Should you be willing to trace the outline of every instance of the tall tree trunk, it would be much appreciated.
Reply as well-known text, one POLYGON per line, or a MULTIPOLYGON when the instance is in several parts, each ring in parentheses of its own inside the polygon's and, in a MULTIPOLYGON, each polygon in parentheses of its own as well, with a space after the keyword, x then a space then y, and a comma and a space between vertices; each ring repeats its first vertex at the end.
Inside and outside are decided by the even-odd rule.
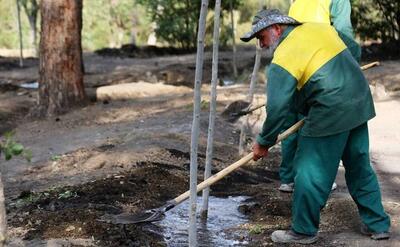
POLYGON ((202 0, 199 21, 198 35, 196 64, 194 88, 194 103, 193 118, 191 140, 190 167, 190 191, 189 214, 189 247, 193 247, 197 246, 196 212, 197 194, 197 175, 198 165, 197 161, 198 141, 200 129, 200 115, 201 93, 201 86, 203 65, 205 28, 208 4, 208 0, 202 0))
POLYGON ((81 42, 82 16, 82 0, 65 0, 61 1, 47 0, 41 0, 41 32, 40 49, 39 82, 39 100, 40 112, 45 115, 53 115, 65 113, 72 107, 78 105, 82 105, 86 99, 84 90, 83 79, 83 66, 81 42))
POLYGON ((131 18, 131 24, 132 24, 130 36, 130 44, 135 45, 136 47, 137 43, 137 37, 139 22, 139 17, 140 19, 138 12, 136 8, 135 10, 133 10, 131 18))
POLYGON ((37 17, 39 9, 38 3, 37 0, 19 0, 23 7, 28 18, 30 29, 30 39, 31 45, 34 50, 36 56, 38 55, 37 36, 37 17))
POLYGON ((4 187, 2 179, 2 175, 0 171, 0 247, 6 246, 5 245, 5 244, 7 236, 6 237, 7 231, 7 224, 6 215, 5 202, 4 191, 4 187))
MULTIPOLYGON (((218 66, 219 46, 220 20, 221 0, 216 0, 215 4, 214 19, 213 47, 212 73, 211 88, 210 110, 209 121, 208 134, 206 156, 206 163, 205 167, 204 180, 208 179, 211 175, 212 162, 213 154, 213 147, 214 133, 216 110, 217 89, 218 75, 218 66)), ((201 211, 201 217, 206 220, 208 213, 208 208, 209 196, 210 188, 208 187, 203 190, 202 197, 203 203, 201 211)))
POLYGON ((110 5, 108 6, 109 10, 108 21, 110 33, 109 40, 109 44, 107 45, 111 48, 115 48, 117 47, 116 42, 116 34, 113 25, 113 20, 112 22, 113 16, 113 7, 114 9, 113 3, 111 0, 108 4, 110 5))
POLYGON ((237 55, 236 38, 236 33, 235 28, 236 28, 234 16, 233 5, 232 0, 230 0, 230 11, 231 21, 232 37, 233 57, 232 61, 234 77, 236 81, 237 76, 238 78, 237 65, 236 59, 237 55))
POLYGON ((23 67, 23 45, 22 34, 22 30, 20 14, 20 4, 19 0, 16 0, 17 12, 17 21, 19 36, 20 54, 19 63, 20 67, 23 67))

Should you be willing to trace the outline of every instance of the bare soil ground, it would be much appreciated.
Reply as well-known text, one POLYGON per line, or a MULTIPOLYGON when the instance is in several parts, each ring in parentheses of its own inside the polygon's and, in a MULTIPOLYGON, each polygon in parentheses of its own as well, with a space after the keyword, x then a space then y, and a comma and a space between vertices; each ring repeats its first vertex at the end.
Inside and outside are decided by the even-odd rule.
MULTIPOLYGON (((62 116, 45 119, 36 119, 29 116, 29 111, 34 107, 37 96, 36 90, 20 88, 21 83, 37 81, 37 59, 28 59, 26 68, 18 68, 16 59, 0 58, 0 133, 13 129, 19 142, 33 151, 32 164, 18 158, 8 162, 1 161, 1 169, 5 184, 10 242, 10 246, 165 246, 162 236, 150 231, 143 225, 116 225, 98 220, 105 214, 117 214, 123 212, 135 212, 160 206, 189 188, 190 138, 192 118, 192 89, 195 54, 137 59, 108 57, 86 54, 85 59, 85 87, 92 98, 97 94, 98 100, 62 116), (122 83, 126 93, 99 96, 104 87, 122 83)), ((361 235, 358 231, 360 225, 355 204, 348 194, 344 179, 344 170, 340 168, 337 179, 338 190, 334 192, 322 212, 321 225, 321 241, 313 246, 400 246, 400 153, 399 149, 400 105, 398 94, 400 87, 400 61, 384 61, 380 67, 365 71, 374 92, 378 116, 370 122, 371 150, 374 165, 380 180, 385 208, 392 218, 392 240, 377 243, 361 235)), ((240 207, 240 211, 249 216, 250 222, 239 227, 250 233, 246 236, 247 246, 274 246, 269 237, 272 231, 290 227, 291 195, 277 191, 279 183, 278 171, 280 159, 279 147, 273 149, 269 158, 249 165, 236 171, 213 186, 212 194, 217 196, 246 195, 251 197, 248 202, 240 207)), ((237 150, 240 128, 238 123, 231 123, 218 114, 216 122, 214 163, 213 174, 239 159, 237 150)), ((208 123, 208 102, 211 54, 207 54, 207 61, 204 79, 199 154, 199 182, 203 175, 208 123)), ((248 89, 248 84, 239 84, 228 87, 218 87, 218 113, 222 112, 226 105, 236 100, 245 99, 248 89)), ((243 82, 252 69, 254 49, 242 49, 240 53, 239 71, 243 74, 243 82)), ((230 79, 230 53, 221 53, 221 79, 230 79)), ((251 117, 254 132, 260 127, 263 116, 257 113, 251 117)), ((264 102, 264 85, 260 83, 257 87, 256 101, 264 102)))

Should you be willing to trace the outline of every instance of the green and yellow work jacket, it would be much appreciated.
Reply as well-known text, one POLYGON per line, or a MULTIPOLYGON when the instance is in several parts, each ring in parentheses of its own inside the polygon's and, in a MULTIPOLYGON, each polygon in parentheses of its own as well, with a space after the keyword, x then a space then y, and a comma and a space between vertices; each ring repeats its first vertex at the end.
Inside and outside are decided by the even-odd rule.
POLYGON ((366 122, 375 116, 373 101, 368 84, 358 64, 352 57, 350 52, 333 27, 325 24, 311 23, 305 23, 300 25, 287 27, 281 37, 268 71, 267 100, 267 118, 264 123, 261 132, 257 137, 257 143, 266 146, 272 146, 275 142, 278 135, 282 130, 289 112, 299 112, 306 116, 305 124, 299 133, 304 136, 315 137, 328 136, 352 129, 366 122))
POLYGON ((355 59, 360 63, 361 55, 361 48, 354 39, 353 29, 351 22, 351 7, 350 0, 296 0, 290 7, 288 15, 293 18, 302 23, 324 23, 329 25, 332 24, 338 32, 340 36, 347 46, 355 59))

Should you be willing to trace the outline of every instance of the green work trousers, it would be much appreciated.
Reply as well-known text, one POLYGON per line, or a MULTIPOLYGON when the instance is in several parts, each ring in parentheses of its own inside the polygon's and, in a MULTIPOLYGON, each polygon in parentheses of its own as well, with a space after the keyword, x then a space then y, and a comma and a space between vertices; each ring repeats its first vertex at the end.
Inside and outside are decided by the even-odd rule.
MULTIPOLYGON (((294 182, 294 176, 293 161, 297 147, 298 132, 296 132, 285 139, 281 143, 281 156, 282 158, 279 170, 279 174, 280 178, 282 184, 288 184, 294 182)), ((286 119, 284 127, 285 130, 292 126, 298 121, 303 118, 303 116, 293 111, 292 110, 286 119)))
POLYGON ((388 231, 390 224, 390 220, 388 215, 384 211, 381 200, 381 194, 376 175, 370 164, 368 127, 366 123, 349 131, 345 131, 334 135, 323 137, 306 137, 299 134, 297 148, 293 162, 295 171, 293 203, 292 208, 292 229, 296 232, 309 235, 315 235, 318 230, 320 218, 320 211, 325 205, 331 191, 331 187, 335 179, 337 173, 339 161, 342 159, 345 170, 345 177, 347 186, 350 193, 357 206, 362 222, 373 232, 383 232, 388 231))

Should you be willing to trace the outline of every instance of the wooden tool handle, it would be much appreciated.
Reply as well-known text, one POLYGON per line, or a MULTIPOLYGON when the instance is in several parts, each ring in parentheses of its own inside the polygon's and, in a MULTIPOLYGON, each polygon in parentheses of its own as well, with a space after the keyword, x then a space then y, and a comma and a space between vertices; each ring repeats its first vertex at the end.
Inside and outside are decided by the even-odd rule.
POLYGON ((366 70, 373 67, 380 65, 380 62, 376 61, 377 62, 374 62, 367 64, 363 66, 361 66, 361 70, 366 70))
MULTIPOLYGON (((205 188, 215 183, 233 171, 247 163, 251 160, 252 160, 253 155, 253 151, 239 160, 220 171, 197 185, 197 192, 201 191, 205 188)), ((284 132, 278 136, 276 143, 276 144, 288 137, 290 135, 296 132, 304 123, 304 119, 302 119, 284 132)), ((172 202, 176 205, 182 202, 188 198, 190 194, 189 190, 172 200, 172 202)))
POLYGON ((264 104, 266 103, 255 106, 244 112, 246 114, 250 113, 265 106, 267 104, 264 104))

